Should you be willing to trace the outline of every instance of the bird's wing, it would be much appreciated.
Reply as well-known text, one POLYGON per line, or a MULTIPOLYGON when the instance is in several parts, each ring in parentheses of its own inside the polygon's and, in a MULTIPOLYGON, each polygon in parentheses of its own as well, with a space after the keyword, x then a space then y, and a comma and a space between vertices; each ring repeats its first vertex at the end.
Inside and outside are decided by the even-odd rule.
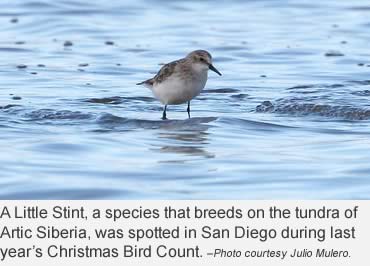
POLYGON ((177 60, 164 65, 153 78, 149 79, 139 83, 136 84, 138 85, 154 86, 154 83, 161 83, 174 73, 175 69, 182 60, 185 60, 183 59, 179 59, 181 60, 177 60))
POLYGON ((172 75, 174 71, 180 60, 175 60, 177 61, 174 61, 164 65, 159 71, 153 79, 155 83, 160 83, 164 81, 166 79, 171 75, 172 75))

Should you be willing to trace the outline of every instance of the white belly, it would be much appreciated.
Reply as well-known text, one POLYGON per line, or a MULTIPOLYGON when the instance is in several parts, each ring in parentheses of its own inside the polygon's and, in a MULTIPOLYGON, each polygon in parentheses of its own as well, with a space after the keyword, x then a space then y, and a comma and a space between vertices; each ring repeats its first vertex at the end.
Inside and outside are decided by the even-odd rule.
POLYGON ((153 86, 152 90, 156 98, 163 104, 167 105, 172 105, 181 104, 189 101, 195 97, 200 94, 206 83, 207 79, 207 72, 205 75, 201 75, 200 79, 194 80, 188 80, 180 79, 176 76, 170 77, 166 80, 160 83, 153 86))

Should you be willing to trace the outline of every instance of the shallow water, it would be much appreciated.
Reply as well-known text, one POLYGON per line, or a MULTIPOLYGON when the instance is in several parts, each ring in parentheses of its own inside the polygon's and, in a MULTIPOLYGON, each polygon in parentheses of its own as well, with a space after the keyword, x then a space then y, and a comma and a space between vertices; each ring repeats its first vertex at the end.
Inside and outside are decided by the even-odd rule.
POLYGON ((370 194, 370 16, 370 1, 266 1, 151 1, 9 0, 0 2, 0 76, 0 199, 208 199, 370 199, 370 194), (192 102, 192 118, 187 120, 186 105, 169 106, 168 121, 160 121, 162 108, 147 89, 134 84, 150 77, 159 69, 159 65, 184 56, 189 50, 208 49, 213 54, 215 66, 223 73, 222 78, 211 72, 205 91, 192 102))

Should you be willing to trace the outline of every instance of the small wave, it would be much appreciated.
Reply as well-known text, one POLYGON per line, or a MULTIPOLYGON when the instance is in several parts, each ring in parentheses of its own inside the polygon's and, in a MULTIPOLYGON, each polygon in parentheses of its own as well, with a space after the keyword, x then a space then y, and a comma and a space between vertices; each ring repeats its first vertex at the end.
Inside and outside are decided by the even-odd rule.
POLYGON ((348 9, 357 11, 361 11, 365 12, 370 11, 370 6, 352 6, 348 7, 348 9))
POLYGON ((256 107, 256 111, 264 113, 268 112, 275 113, 304 116, 311 115, 317 115, 325 117, 343 118, 350 120, 366 120, 370 119, 370 109, 367 109, 349 106, 335 106, 322 104, 306 103, 295 103, 277 102, 274 104, 269 101, 265 101, 256 107))
POLYGON ((29 9, 33 9, 33 8, 37 9, 48 8, 55 8, 56 6, 48 2, 42 1, 30 1, 20 4, 20 6, 29 9))
POLYGON ((41 110, 36 110, 25 114, 24 117, 25 117, 29 120, 33 121, 46 120, 79 120, 90 119, 94 116, 92 114, 84 113, 77 111, 62 110, 60 111, 49 109, 39 109, 41 110))
MULTIPOLYGON (((116 116, 109 113, 104 113, 96 118, 96 123, 103 127, 103 128, 117 131, 122 130, 145 129, 158 129, 162 128, 171 129, 177 129, 188 130, 196 128, 200 125, 210 123, 218 118, 212 117, 193 118, 182 120, 153 120, 137 119, 133 119, 121 117, 116 116)), ((97 130, 101 132, 101 129, 97 130)))
POLYGON ((99 124, 113 124, 124 123, 129 119, 121 117, 120 117, 107 113, 103 113, 96 118, 96 122, 99 124))
POLYGON ((9 105, 1 106, 0 105, 0 110, 4 110, 13 108, 14 107, 18 107, 21 105, 10 104, 9 105))
POLYGON ((90 103, 107 104, 119 104, 123 103, 123 99, 122 98, 117 96, 117 97, 98 98, 93 98, 84 100, 82 101, 90 103))
POLYGON ((345 85, 343 84, 313 84, 309 85, 300 85, 288 88, 286 89, 289 90, 300 90, 311 89, 318 88, 316 89, 323 88, 338 88, 345 87, 345 85))
POLYGON ((249 94, 237 94, 229 96, 233 99, 237 100, 241 100, 245 99, 249 97, 249 94))
POLYGON ((247 47, 245 46, 230 46, 224 45, 226 46, 217 46, 213 48, 213 50, 218 51, 226 51, 230 52, 237 51, 247 50, 247 47))
POLYGON ((241 126, 244 128, 250 129, 254 129, 270 131, 277 131, 283 129, 290 128, 294 128, 294 127, 283 125, 265 122, 256 121, 238 118, 223 118, 219 121, 223 123, 236 126, 241 126))
POLYGON ((151 102, 155 101, 155 99, 150 97, 125 97, 113 96, 113 97, 93 98, 83 100, 84 102, 102 104, 121 104, 127 102, 137 101, 144 102, 151 102))
POLYGON ((18 200, 22 199, 26 200, 37 199, 69 199, 73 200, 82 199, 88 199, 107 198, 118 197, 118 195, 129 195, 133 192, 130 191, 114 189, 107 189, 93 188, 69 189, 66 188, 62 189, 41 189, 23 190, 19 189, 19 191, 2 193, 0 195, 0 199, 7 200, 17 199, 18 200))
POLYGON ((10 52, 10 53, 14 52, 23 53, 28 52, 32 52, 32 50, 23 48, 7 47, 0 47, 0 52, 4 52, 6 53, 10 52))
POLYGON ((313 85, 300 85, 292 87, 291 87, 286 90, 294 90, 305 89, 314 88, 317 86, 313 85))
POLYGON ((222 93, 220 94, 225 93, 235 93, 240 92, 239 90, 231 88, 222 88, 220 89, 206 89, 201 92, 204 93, 222 93))
POLYGON ((222 62, 231 62, 236 60, 235 58, 231 57, 223 56, 219 56, 219 58, 218 56, 216 60, 215 58, 215 62, 219 63, 222 62))
POLYGON ((370 80, 364 80, 362 81, 349 81, 352 83, 360 85, 366 85, 364 86, 369 85, 370 85, 370 80))
POLYGON ((326 57, 331 57, 344 56, 344 54, 342 52, 334 50, 329 50, 331 51, 327 51, 325 54, 326 57))
POLYGON ((130 49, 125 49, 125 51, 135 53, 139 53, 148 52, 151 50, 140 48, 128 48, 130 49))
POLYGON ((358 91, 350 93, 353 95, 360 96, 370 96, 370 90, 364 90, 362 91, 358 91))

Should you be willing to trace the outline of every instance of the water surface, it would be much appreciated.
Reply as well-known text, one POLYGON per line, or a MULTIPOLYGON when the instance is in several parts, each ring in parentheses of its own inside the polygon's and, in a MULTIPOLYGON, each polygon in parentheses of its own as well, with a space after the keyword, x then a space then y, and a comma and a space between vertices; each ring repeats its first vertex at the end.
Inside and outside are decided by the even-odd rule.
POLYGON ((0 2, 0 76, 0 199, 288 199, 370 199, 370 194, 370 16, 370 1, 272 1, 268 0, 248 1, 157 1, 11 0, 0 2), (213 54, 215 66, 223 73, 222 78, 211 72, 205 91, 192 102, 192 118, 187 120, 186 105, 169 106, 168 121, 160 120, 162 107, 149 90, 134 84, 150 77, 159 69, 159 65, 180 58, 195 49, 207 49, 213 54))

